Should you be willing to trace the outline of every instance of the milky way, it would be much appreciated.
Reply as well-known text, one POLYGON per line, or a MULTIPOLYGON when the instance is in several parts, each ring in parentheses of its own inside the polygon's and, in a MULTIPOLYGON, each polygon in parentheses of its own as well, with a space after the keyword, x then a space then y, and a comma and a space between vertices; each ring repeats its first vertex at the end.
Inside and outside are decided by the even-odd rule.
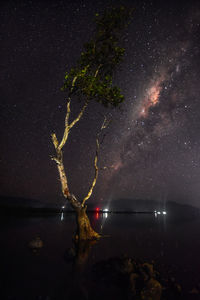
POLYGON ((197 47, 195 37, 196 31, 198 27, 198 23, 188 30, 187 23, 194 19, 197 21, 198 14, 190 11, 183 24, 186 28, 184 37, 175 32, 175 38, 171 32, 170 42, 166 40, 161 43, 162 51, 154 61, 152 65, 151 74, 146 80, 142 82, 141 87, 132 99, 133 103, 128 108, 126 127, 121 132, 121 143, 119 147, 115 147, 112 154, 115 161, 111 166, 108 175, 108 183, 107 192, 110 188, 110 184, 114 187, 111 193, 112 197, 127 195, 127 198, 131 192, 139 197, 152 198, 152 192, 159 201, 164 198, 180 201, 181 197, 185 201, 194 201, 198 206, 198 200, 187 200, 196 193, 196 191, 199 173, 198 168, 197 157, 199 157, 197 148, 199 132, 194 133, 191 125, 191 121, 199 96, 198 78, 199 66, 195 66, 197 47), (193 186, 196 188, 194 193, 193 186), (191 150, 195 151, 191 154, 191 150), (187 188, 185 184, 187 181, 187 188))
MULTIPOLYGON (((199 61, 200 27, 200 6, 198 1, 181 2, 181 7, 176 1, 164 3, 126 0, 123 4, 135 8, 132 22, 124 34, 122 43, 126 50, 124 61, 120 66, 114 78, 115 83, 121 87, 125 100, 120 110, 107 110, 94 103, 89 107, 80 123, 73 131, 64 151, 64 159, 71 190, 79 197, 84 197, 91 182, 94 171, 92 166, 95 152, 95 139, 105 113, 112 120, 100 152, 99 165, 100 173, 93 197, 94 204, 101 200, 113 202, 116 198, 163 199, 189 203, 199 206, 200 188, 199 182, 200 174, 200 65, 199 61)), ((63 201, 57 171, 50 159, 53 149, 50 138, 52 131, 57 131, 59 139, 62 136, 66 105, 65 96, 60 90, 66 70, 75 65, 84 43, 93 33, 93 17, 97 11, 102 12, 107 5, 107 1, 78 1, 65 3, 61 1, 43 2, 24 2, 12 1, 1 4, 0 38, 2 43, 0 60, 1 68, 1 136, 2 142, 1 153, 1 194, 39 199, 46 202, 63 201)), ((82 104, 73 102, 72 114, 77 114, 82 104)))

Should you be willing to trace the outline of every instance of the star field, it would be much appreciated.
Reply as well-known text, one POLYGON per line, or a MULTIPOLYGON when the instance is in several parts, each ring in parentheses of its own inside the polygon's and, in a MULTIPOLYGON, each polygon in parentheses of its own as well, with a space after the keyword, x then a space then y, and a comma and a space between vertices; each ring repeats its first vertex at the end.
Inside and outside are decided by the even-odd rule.
MULTIPOLYGON (((99 204, 101 200, 110 201, 120 198, 131 198, 165 200, 172 200, 199 206, 200 188, 199 182, 200 174, 200 65, 199 61, 200 7, 198 1, 165 3, 133 1, 118 1, 135 9, 132 22, 124 33, 122 43, 126 50, 124 60, 115 75, 115 81, 121 88, 125 96, 125 101, 119 110, 106 110, 93 102, 79 123, 72 131, 69 141, 64 150, 65 166, 72 192, 83 198, 86 194, 93 175, 93 161, 95 153, 95 138, 105 113, 112 119, 100 152, 100 175, 91 201, 99 204)), ((54 152, 50 137, 51 133, 57 131, 59 139, 62 137, 66 106, 64 93, 60 91, 66 70, 74 65, 79 57, 83 45, 92 35, 94 13, 103 11, 108 1, 73 1, 51 1, 47 2, 21 1, 4 2, 1 6, 0 14, 1 18, 0 29, 1 53, 0 59, 1 73, 1 116, 0 120, 1 130, 0 169, 2 195, 27 197, 47 202, 63 201, 56 168, 50 157, 54 152)), ((76 115, 80 108, 80 103, 73 103, 72 113, 76 115)), ((110 0, 110 4, 119 2, 110 0)))

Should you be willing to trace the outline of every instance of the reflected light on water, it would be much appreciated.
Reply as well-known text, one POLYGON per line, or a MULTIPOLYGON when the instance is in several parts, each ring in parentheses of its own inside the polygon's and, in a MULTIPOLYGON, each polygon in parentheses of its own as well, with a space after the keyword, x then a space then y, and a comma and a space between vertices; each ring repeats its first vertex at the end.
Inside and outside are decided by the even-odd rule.
POLYGON ((64 213, 62 211, 60 220, 63 221, 64 219, 64 213))
POLYGON ((167 212, 165 211, 159 212, 161 211, 154 211, 154 216, 157 217, 157 216, 162 214, 163 215, 167 215, 167 212))
POLYGON ((103 213, 103 218, 107 218, 108 217, 108 213, 103 213))

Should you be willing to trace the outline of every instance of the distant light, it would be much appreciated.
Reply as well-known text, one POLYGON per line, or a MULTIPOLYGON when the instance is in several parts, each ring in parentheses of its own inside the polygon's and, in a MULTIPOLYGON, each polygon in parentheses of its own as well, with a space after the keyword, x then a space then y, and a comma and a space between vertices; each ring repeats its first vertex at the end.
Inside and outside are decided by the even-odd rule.
POLYGON ((66 206, 62 206, 62 209, 66 208, 64 207, 66 206))
POLYGON ((103 212, 107 212, 110 211, 106 208, 107 209, 103 209, 103 212))
POLYGON ((157 214, 161 214, 160 210, 159 212, 158 210, 157 214))
POLYGON ((98 206, 96 209, 96 212, 100 212, 98 211, 100 210, 98 206))
POLYGON ((165 215, 168 213, 165 211, 162 212, 164 216, 165 215))

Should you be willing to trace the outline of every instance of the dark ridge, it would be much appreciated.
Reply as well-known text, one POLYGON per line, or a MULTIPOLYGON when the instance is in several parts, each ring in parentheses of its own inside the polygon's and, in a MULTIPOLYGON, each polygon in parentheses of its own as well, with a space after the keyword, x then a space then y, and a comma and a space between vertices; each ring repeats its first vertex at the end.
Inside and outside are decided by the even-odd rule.
MULTIPOLYGON (((178 219, 180 218, 191 219, 191 217, 200 217, 200 209, 191 206, 186 204, 181 204, 171 201, 164 203, 158 201, 150 200, 145 200, 121 199, 119 200, 114 200, 110 206, 108 211, 104 211, 106 206, 102 203, 100 208, 96 211, 96 206, 88 206, 88 213, 97 213, 104 214, 102 213, 115 214, 153 214, 157 211, 166 211, 168 218, 174 218, 178 219), (124 208, 122 207, 124 202, 124 208)), ((75 213, 68 204, 62 204, 66 207, 63 208, 62 205, 55 204, 45 204, 37 200, 13 197, 0 197, 0 215, 13 215, 17 216, 28 215, 45 215, 57 214, 62 212, 67 213, 75 213)))

